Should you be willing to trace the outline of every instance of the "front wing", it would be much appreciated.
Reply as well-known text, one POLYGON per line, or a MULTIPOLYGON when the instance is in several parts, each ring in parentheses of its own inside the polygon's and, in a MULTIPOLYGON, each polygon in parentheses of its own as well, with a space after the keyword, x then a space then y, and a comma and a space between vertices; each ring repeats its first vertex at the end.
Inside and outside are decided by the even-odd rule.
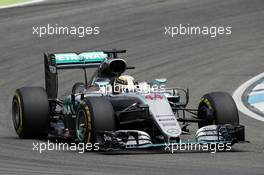
POLYGON ((105 131, 97 134, 97 141, 99 142, 99 146, 101 151, 113 151, 122 150, 143 149, 147 149, 154 148, 163 149, 166 151, 171 151, 172 148, 175 147, 179 148, 182 145, 188 146, 188 148, 192 147, 196 147, 197 145, 201 148, 199 145, 213 145, 215 146, 220 144, 225 146, 226 148, 227 144, 230 147, 237 143, 245 142, 245 130, 244 126, 240 125, 234 125, 227 124, 223 125, 211 125, 200 128, 196 133, 195 139, 191 141, 188 140, 186 141, 181 140, 177 141, 169 141, 167 140, 160 143, 153 142, 149 135, 145 132, 136 130, 120 130, 112 132, 105 131))

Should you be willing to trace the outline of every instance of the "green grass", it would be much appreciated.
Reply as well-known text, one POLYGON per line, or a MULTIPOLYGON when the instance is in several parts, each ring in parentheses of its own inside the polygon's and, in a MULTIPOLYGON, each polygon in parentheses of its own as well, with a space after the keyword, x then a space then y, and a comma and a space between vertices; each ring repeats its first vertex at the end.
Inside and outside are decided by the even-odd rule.
POLYGON ((0 6, 11 5, 19 3, 22 3, 28 1, 30 0, 0 0, 0 6))

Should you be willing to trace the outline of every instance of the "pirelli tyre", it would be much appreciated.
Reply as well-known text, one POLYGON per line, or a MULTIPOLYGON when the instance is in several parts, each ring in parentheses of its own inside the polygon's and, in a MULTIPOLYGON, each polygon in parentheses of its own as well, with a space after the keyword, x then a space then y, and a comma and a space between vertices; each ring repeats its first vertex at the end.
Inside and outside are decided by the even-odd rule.
POLYGON ((115 131, 116 129, 116 124, 115 120, 114 111, 112 105, 109 101, 103 97, 91 97, 84 99, 80 104, 76 112, 76 135, 78 142, 83 143, 89 143, 93 144, 97 142, 97 137, 96 137, 98 132, 109 131, 115 131))
POLYGON ((38 87, 22 87, 24 88, 17 89, 13 98, 12 107, 12 115, 13 123, 15 130, 17 134, 20 138, 38 138, 47 136, 47 132, 49 125, 49 105, 48 98, 46 92, 44 88, 38 87))
POLYGON ((198 108, 198 118, 203 120, 202 121, 198 123, 199 128, 209 125, 216 124, 216 125, 221 124, 233 124, 238 125, 239 123, 239 117, 237 108, 235 103, 233 99, 228 93, 222 92, 213 92, 207 94, 202 97, 198 108))

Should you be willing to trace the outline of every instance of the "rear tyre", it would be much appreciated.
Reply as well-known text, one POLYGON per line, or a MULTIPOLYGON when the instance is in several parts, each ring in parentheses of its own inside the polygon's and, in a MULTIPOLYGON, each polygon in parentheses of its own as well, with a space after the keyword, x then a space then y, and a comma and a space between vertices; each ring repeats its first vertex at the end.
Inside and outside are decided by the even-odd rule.
POLYGON ((49 105, 48 98, 46 92, 43 88, 39 87, 22 87, 24 88, 17 89, 13 98, 12 107, 12 115, 13 123, 15 130, 17 134, 20 138, 42 138, 47 136, 47 132, 49 125, 49 105))
POLYGON ((222 92, 212 92, 214 93, 209 93, 203 96, 199 105, 198 110, 198 117, 199 119, 203 119, 204 120, 198 123, 199 128, 200 128, 207 125, 217 124, 215 125, 222 124, 232 124, 236 125, 239 124, 239 117, 237 108, 235 103, 233 99, 228 93, 222 92))
POLYGON ((76 115, 76 135, 78 142, 85 143, 92 143, 92 144, 96 143, 97 139, 96 135, 98 132, 105 131, 115 131, 116 129, 116 125, 113 108, 110 102, 106 99, 102 97, 90 97, 81 102, 77 110, 76 115))

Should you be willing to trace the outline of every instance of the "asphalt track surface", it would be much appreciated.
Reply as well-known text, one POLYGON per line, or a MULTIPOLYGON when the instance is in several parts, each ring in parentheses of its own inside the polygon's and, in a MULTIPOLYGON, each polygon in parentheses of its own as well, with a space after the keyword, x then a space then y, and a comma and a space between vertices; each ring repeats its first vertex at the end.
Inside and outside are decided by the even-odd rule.
MULTIPOLYGON (((191 91, 191 107, 195 107, 202 95, 210 91, 225 91, 232 93, 240 84, 264 70, 264 19, 264 0, 258 0, 120 0, 69 0, 61 1, 55 0, 24 7, 0 10, 0 34, 1 38, 0 53, 0 112, 0 174, 157 174, 259 174, 263 174, 264 170, 263 162, 264 158, 264 127, 263 123, 240 114, 241 123, 245 125, 247 130, 246 137, 251 143, 234 146, 234 152, 208 153, 184 153, 168 154, 152 153, 105 155, 94 153, 79 154, 72 152, 46 152, 42 154, 32 151, 32 143, 36 140, 21 140, 15 135, 11 121, 11 104, 12 96, 16 88, 23 86, 44 86, 43 61, 42 52, 119 48, 128 49, 127 58, 129 64, 137 67, 137 69, 129 72, 139 79, 151 79, 155 77, 168 77, 170 86, 178 86, 189 87, 191 91), (32 26, 46 25, 46 23, 68 25, 96 25, 101 27, 101 35, 83 38, 58 36, 39 38, 32 35, 32 26), (187 36, 170 38, 165 36, 163 27, 167 25, 175 26, 181 23, 203 26, 232 25, 232 35, 214 38, 199 36, 187 36)), ((61 78, 61 93, 70 92, 71 84, 79 79, 77 72, 63 72, 61 78)))

